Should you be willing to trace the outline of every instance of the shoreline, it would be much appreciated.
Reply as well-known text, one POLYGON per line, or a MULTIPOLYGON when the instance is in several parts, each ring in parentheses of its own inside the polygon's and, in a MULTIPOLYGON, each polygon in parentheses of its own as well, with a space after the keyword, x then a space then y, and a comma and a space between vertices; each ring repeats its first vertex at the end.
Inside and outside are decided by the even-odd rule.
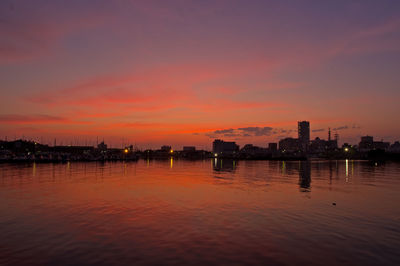
POLYGON ((146 160, 155 161, 166 161, 172 159, 176 160, 189 161, 200 161, 217 159, 218 160, 241 161, 291 161, 314 162, 344 161, 347 160, 351 161, 372 162, 400 162, 400 160, 396 159, 378 159, 352 158, 288 158, 278 158, 260 159, 238 158, 217 158, 213 157, 203 158, 194 158, 170 157, 168 158, 148 158, 126 159, 117 159, 95 160, 38 160, 28 159, 16 160, 12 159, 0 160, 0 164, 22 164, 26 163, 55 164, 63 164, 75 162, 79 163, 83 162, 87 163, 91 163, 126 162, 138 162, 139 160, 148 161, 146 160))

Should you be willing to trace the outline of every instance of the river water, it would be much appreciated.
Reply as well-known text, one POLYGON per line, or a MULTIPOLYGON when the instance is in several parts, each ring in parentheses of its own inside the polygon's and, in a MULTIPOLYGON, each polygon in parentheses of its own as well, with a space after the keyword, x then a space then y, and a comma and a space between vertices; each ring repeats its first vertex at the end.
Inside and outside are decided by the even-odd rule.
POLYGON ((400 163, 390 163, 378 164, 359 161, 319 161, 307 162, 204 160, 197 161, 171 160, 110 163, 20 164, 0 164, 0 265, 168 265, 172 264, 187 265, 367 265, 400 265, 400 163))

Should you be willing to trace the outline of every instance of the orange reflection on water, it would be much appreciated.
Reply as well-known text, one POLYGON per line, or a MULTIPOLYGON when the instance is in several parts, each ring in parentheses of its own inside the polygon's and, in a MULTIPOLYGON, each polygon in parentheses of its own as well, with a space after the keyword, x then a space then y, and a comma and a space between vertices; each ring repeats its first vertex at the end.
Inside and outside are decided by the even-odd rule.
MULTIPOLYGON (((4 237, 0 243, 17 256, 13 263, 23 262, 28 256, 27 249, 46 256, 43 250, 51 250, 56 258, 62 258, 68 249, 72 258, 78 258, 76 262, 97 263, 112 260, 130 262, 135 258, 148 263, 174 262, 187 263, 194 260, 206 263, 202 258, 209 258, 215 263, 222 263, 232 259, 243 262, 250 260, 260 263, 272 258, 281 263, 293 263, 292 258, 305 263, 309 260, 304 251, 318 251, 316 256, 321 260, 328 256, 342 259, 350 257, 374 230, 382 236, 389 236, 399 214, 397 208, 399 180, 394 178, 399 168, 395 163, 376 167, 360 162, 353 162, 349 173, 348 162, 301 162, 210 160, 188 161, 171 159, 157 161, 152 160, 124 163, 89 163, 1 165, 0 202, 0 232, 4 237), (349 244, 344 251, 340 249, 334 237, 338 234, 346 235, 349 244), (382 227, 370 226, 383 221, 386 225, 382 227), (302 243, 302 250, 296 248, 302 243)), ((379 242, 370 242, 372 251, 379 242)))

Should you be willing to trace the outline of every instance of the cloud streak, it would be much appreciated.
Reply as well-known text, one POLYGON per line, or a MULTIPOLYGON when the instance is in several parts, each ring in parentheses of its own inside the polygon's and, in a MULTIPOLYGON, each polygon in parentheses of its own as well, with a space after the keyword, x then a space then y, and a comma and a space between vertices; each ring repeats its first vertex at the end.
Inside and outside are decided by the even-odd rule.
POLYGON ((10 125, 11 124, 70 124, 68 125, 75 124, 79 125, 86 124, 91 124, 91 122, 81 121, 74 121, 68 118, 50 115, 39 114, 37 115, 24 115, 12 114, 8 114, 6 115, 0 115, 0 121, 1 123, 10 125))
POLYGON ((333 128, 333 130, 340 131, 341 130, 345 130, 349 128, 347 125, 343 125, 345 126, 341 126, 333 128))
POLYGON ((227 137, 238 137, 242 138, 251 137, 258 137, 276 135, 274 134, 280 133, 284 131, 286 132, 286 130, 275 128, 267 126, 261 127, 257 126, 254 126, 250 127, 243 127, 235 128, 223 129, 215 130, 211 132, 207 132, 204 134, 210 138, 227 137))

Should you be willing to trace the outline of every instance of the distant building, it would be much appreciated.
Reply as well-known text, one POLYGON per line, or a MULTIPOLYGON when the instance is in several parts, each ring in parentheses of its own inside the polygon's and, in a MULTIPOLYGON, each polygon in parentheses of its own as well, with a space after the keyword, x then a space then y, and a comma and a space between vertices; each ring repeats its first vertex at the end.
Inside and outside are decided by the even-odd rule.
POLYGON ((373 141, 373 137, 371 136, 366 135, 368 136, 363 136, 361 137, 361 141, 367 143, 371 143, 372 145, 373 141))
POLYGON ((107 149, 107 145, 103 142, 105 141, 101 142, 101 143, 97 145, 97 148, 102 151, 106 151, 107 149))
POLYGON ((359 145, 359 150, 362 152, 368 151, 373 149, 373 137, 371 136, 362 136, 359 145))
POLYGON ((330 150, 336 150, 338 147, 338 143, 336 139, 334 139, 327 142, 327 149, 330 150))
POLYGON ((269 151, 272 152, 276 152, 278 148, 278 144, 276 143, 269 143, 268 146, 269 151))
POLYGON ((244 151, 249 150, 253 150, 254 148, 258 148, 252 144, 245 144, 241 150, 244 151))
POLYGON ((21 148, 23 144, 23 141, 22 140, 18 140, 14 142, 14 145, 16 149, 21 148))
POLYGON ((235 153, 239 151, 239 146, 234 142, 226 142, 222 140, 218 139, 215 139, 213 143, 213 153, 216 154, 231 154, 235 153))
POLYGON ((172 151, 171 150, 171 146, 167 145, 163 145, 161 148, 161 151, 168 152, 172 151))
POLYGON ((377 141, 373 141, 373 137, 371 136, 362 136, 359 145, 359 150, 362 152, 366 152, 372 150, 389 150, 390 148, 390 144, 389 142, 377 141))
POLYGON ((316 137, 315 140, 312 140, 309 147, 309 152, 314 154, 318 154, 323 153, 329 151, 337 150, 338 148, 337 140, 336 139, 332 140, 327 140, 321 139, 318 137, 316 137))
POLYGON ((190 151, 196 151, 196 150, 195 146, 184 146, 183 149, 183 151, 189 152, 190 151))
POLYGON ((290 138, 286 138, 279 141, 279 150, 282 152, 298 152, 300 149, 300 144, 298 139, 288 137, 290 138))
POLYGON ((378 141, 374 141, 373 144, 373 149, 380 150, 388 150, 390 146, 390 143, 388 142, 378 141))
POLYGON ((298 124, 298 139, 301 151, 306 152, 308 151, 310 140, 310 126, 309 121, 299 121, 298 124))
POLYGON ((389 148, 388 151, 392 153, 400 153, 400 142, 398 141, 394 142, 389 148))
MULTIPOLYGON (((60 152, 74 154, 82 154, 86 152, 90 152, 94 151, 94 147, 92 146, 73 146, 70 145, 66 146, 59 146, 53 147, 53 151, 56 152, 60 152)), ((107 145, 105 145, 105 149, 104 150, 99 148, 99 150, 104 151, 108 150, 107 149, 107 145)))
POLYGON ((316 137, 315 140, 312 140, 310 145, 309 150, 312 153, 317 153, 315 154, 324 153, 328 148, 328 142, 325 140, 321 139, 318 137, 316 137))
POLYGON ((134 149, 133 145, 128 145, 130 146, 126 146, 124 149, 124 151, 133 152, 134 150, 134 149))
POLYGON ((267 154, 267 149, 252 145, 253 144, 246 144, 240 151, 241 154, 247 156, 245 155, 258 156, 262 156, 267 154))

